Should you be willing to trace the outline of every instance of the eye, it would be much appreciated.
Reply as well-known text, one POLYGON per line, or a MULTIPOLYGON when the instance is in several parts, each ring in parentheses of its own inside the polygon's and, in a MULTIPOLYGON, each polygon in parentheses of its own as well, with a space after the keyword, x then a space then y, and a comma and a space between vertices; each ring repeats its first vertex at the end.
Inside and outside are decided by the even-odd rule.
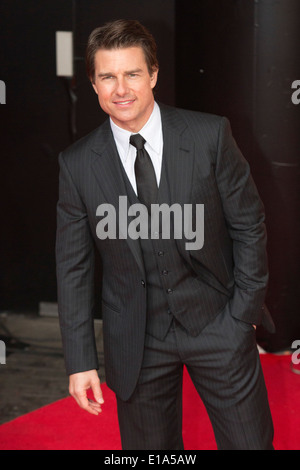
POLYGON ((106 76, 102 76, 101 79, 103 81, 105 81, 110 80, 114 78, 112 75, 104 75, 106 76))

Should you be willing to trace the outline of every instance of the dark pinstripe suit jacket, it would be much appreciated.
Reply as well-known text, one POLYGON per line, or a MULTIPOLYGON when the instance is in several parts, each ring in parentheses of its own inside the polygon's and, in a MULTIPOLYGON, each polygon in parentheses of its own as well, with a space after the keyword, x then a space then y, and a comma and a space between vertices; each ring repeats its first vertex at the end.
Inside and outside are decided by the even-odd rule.
MULTIPOLYGON (((66 364, 67 374, 98 368, 93 327, 94 297, 94 247, 101 255, 103 273, 102 292, 102 306, 106 376, 107 384, 123 399, 128 398, 134 390, 142 361, 146 316, 146 301, 145 274, 139 241, 130 239, 100 240, 96 235, 96 226, 99 221, 95 211, 100 204, 109 203, 118 209, 119 195, 127 195, 116 148, 108 120, 102 126, 70 147, 60 155, 60 190, 58 206, 57 246, 56 244, 59 313, 66 364)), ((264 307, 264 300, 268 277, 264 215, 263 207, 250 174, 248 164, 241 154, 232 136, 228 120, 217 116, 160 106, 162 116, 164 147, 163 155, 170 184, 171 203, 190 204, 204 204, 205 216, 205 241, 202 250, 188 252, 185 248, 186 239, 176 240, 179 251, 199 278, 199 309, 197 315, 187 319, 197 334, 215 313, 215 309, 222 310, 229 301, 231 315, 244 321, 259 324, 263 322, 268 329, 273 330, 272 318, 264 307)))

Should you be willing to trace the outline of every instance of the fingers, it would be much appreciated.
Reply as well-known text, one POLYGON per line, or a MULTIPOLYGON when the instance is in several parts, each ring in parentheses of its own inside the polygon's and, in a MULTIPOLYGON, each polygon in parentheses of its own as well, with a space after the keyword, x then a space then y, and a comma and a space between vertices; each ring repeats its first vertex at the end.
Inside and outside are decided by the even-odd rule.
POLYGON ((80 407, 91 414, 98 416, 102 411, 101 406, 100 404, 92 400, 87 398, 87 394, 86 391, 84 392, 80 392, 75 395, 75 399, 80 407))
POLYGON ((95 399, 97 403, 101 405, 102 404, 104 403, 103 395, 102 392, 99 377, 98 380, 93 381, 91 384, 91 388, 95 399))
POLYGON ((70 375, 70 380, 69 391, 71 395, 76 401, 79 406, 84 410, 94 415, 99 415, 102 411, 101 406, 104 402, 101 389, 100 382, 98 375, 96 371, 89 371, 81 373, 70 375), (92 389, 94 395, 95 401, 87 398, 87 389, 92 389))

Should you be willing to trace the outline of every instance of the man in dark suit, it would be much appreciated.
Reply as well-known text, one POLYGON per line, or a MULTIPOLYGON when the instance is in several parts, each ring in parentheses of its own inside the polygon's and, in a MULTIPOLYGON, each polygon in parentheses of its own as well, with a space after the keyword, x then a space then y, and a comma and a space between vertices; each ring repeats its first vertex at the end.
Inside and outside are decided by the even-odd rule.
POLYGON ((70 377, 70 392, 81 407, 96 415, 100 412, 103 399, 97 371, 98 367, 93 325, 94 303, 94 248, 99 251, 102 263, 102 310, 106 381, 117 397, 118 413, 123 449, 183 449, 181 415, 183 366, 187 369, 210 417, 219 449, 272 449, 273 426, 255 338, 255 326, 262 323, 271 331, 274 325, 263 303, 268 279, 264 211, 246 162, 233 139, 227 118, 172 108, 155 102, 153 91, 157 81, 158 67, 155 41, 146 29, 136 21, 119 20, 96 29, 90 36, 87 49, 87 70, 101 107, 110 117, 103 125, 60 154, 60 193, 58 205, 57 251, 58 303, 67 372, 70 377), (181 235, 171 230, 169 236, 163 236, 164 225, 151 232, 151 210, 154 206, 170 208, 170 226, 173 230, 180 217, 185 220, 184 210, 191 207, 196 209, 189 213, 191 233, 197 234, 197 206, 204 207, 204 244, 199 247, 188 243, 192 240, 183 229, 181 235), (128 227, 134 222, 132 209, 142 205, 146 211, 141 211, 150 228, 142 237, 133 236, 128 227), (120 202, 127 200, 128 220, 120 208, 120 202), (95 400, 87 400, 87 388, 92 388, 95 400), (108 218, 109 207, 115 209, 108 218), (171 209, 182 208, 181 214, 171 209))

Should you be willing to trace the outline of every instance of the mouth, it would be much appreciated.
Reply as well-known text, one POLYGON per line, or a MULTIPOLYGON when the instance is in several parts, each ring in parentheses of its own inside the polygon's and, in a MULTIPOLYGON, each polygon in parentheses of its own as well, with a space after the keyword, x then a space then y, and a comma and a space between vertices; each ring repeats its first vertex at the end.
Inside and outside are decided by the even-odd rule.
POLYGON ((131 100, 122 100, 114 101, 114 104, 120 107, 125 107, 129 106, 134 103, 135 100, 133 99, 131 100))

